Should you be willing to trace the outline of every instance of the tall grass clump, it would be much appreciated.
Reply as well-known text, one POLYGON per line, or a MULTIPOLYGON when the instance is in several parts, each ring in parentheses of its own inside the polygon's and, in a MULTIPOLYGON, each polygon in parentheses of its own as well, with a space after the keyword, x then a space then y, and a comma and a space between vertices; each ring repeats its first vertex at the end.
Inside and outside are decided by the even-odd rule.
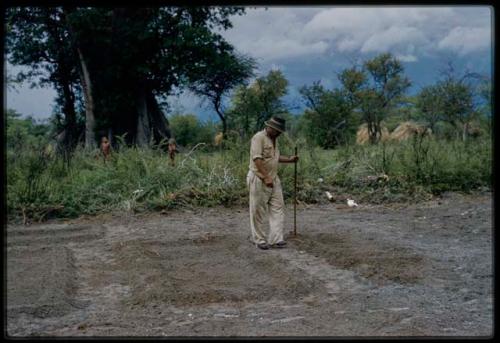
POLYGON ((331 184, 338 186, 344 191, 357 194, 372 200, 398 200, 402 197, 411 198, 420 198, 449 191, 469 192, 480 187, 491 188, 492 147, 489 137, 464 142, 460 140, 445 141, 432 138, 417 136, 406 141, 364 146, 348 146, 331 153, 331 158, 341 164, 348 166, 339 172, 329 174, 331 184))
POLYGON ((112 154, 111 159, 104 162, 95 151, 88 151, 79 147, 74 153, 70 163, 65 163, 60 157, 48 158, 42 152, 29 149, 21 154, 7 166, 7 193, 9 217, 27 216, 40 220, 48 209, 53 209, 52 214, 59 217, 72 217, 84 214, 94 214, 118 210, 137 211, 167 209, 179 206, 205 206, 237 204, 243 202, 246 192, 244 181, 246 173, 241 154, 236 150, 209 152, 203 145, 177 157, 175 166, 170 165, 166 153, 158 149, 125 147, 112 154))
MULTIPOLYGON (((19 218, 41 220, 51 217, 71 217, 115 211, 156 211, 181 207, 246 205, 248 200, 246 177, 248 171, 250 139, 227 141, 223 149, 201 143, 178 154, 175 167, 170 165, 167 154, 156 146, 140 148, 121 146, 106 163, 96 152, 78 148, 68 162, 40 148, 28 147, 14 154, 7 150, 7 208, 9 219, 19 218)), ((418 137, 399 143, 386 143, 375 145, 352 145, 326 150, 313 146, 303 139, 288 138, 278 140, 282 155, 293 155, 295 146, 299 148, 298 179, 298 200, 304 202, 326 201, 324 190, 343 195, 356 196, 356 200, 374 202, 421 198, 447 191, 469 192, 480 187, 491 187, 492 147, 488 137, 464 142, 437 140, 426 137, 418 137)), ((294 187, 294 164, 282 164, 279 171, 286 203, 292 202, 294 187)))
POLYGON ((14 213, 19 216, 22 216, 25 222, 31 218, 36 218, 41 220, 45 215, 60 208, 56 205, 57 191, 54 184, 54 179, 49 171, 49 166, 54 163, 54 158, 47 154, 44 148, 39 148, 32 147, 22 150, 16 151, 16 154, 7 154, 6 164, 7 176, 7 209, 9 214, 14 213))

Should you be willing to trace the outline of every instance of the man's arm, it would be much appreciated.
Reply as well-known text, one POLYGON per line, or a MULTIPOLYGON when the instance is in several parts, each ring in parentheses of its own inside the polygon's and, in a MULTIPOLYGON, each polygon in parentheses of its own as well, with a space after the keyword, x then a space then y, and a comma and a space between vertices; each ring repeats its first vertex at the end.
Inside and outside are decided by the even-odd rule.
POLYGON ((295 156, 297 155, 287 157, 282 155, 280 155, 279 160, 279 162, 284 163, 293 163, 297 161, 298 160, 298 156, 295 156))
POLYGON ((263 161, 261 158, 257 158, 254 160, 256 167, 261 174, 264 175, 263 181, 267 187, 273 187, 273 181, 266 171, 263 165, 263 161))
POLYGON ((262 154, 263 150, 263 146, 264 146, 262 137, 254 136, 251 142, 250 155, 255 164, 258 171, 263 177, 262 179, 266 186, 271 187, 273 186, 272 178, 268 174, 263 164, 263 158, 262 154))

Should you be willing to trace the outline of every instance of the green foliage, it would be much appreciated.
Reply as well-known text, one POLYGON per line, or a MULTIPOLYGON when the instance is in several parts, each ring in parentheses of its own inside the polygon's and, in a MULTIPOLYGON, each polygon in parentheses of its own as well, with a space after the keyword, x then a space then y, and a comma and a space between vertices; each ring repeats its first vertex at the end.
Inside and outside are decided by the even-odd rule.
POLYGON ((209 100, 222 122, 222 130, 224 135, 226 135, 227 129, 227 120, 225 112, 223 109, 223 99, 232 89, 239 85, 246 83, 248 79, 254 75, 254 71, 256 64, 252 58, 236 54, 232 46, 223 41, 219 43, 216 50, 212 46, 203 54, 208 60, 204 68, 196 68, 193 75, 189 75, 193 80, 189 87, 194 93, 205 97, 209 100))
MULTIPOLYGON (((127 133, 128 144, 136 141, 138 115, 146 113, 151 124, 155 139, 169 135, 156 101, 165 100, 167 96, 191 85, 198 91, 201 85, 215 86, 225 81, 216 91, 223 94, 248 75, 248 68, 254 67, 250 60, 236 55, 231 45, 227 43, 219 32, 231 27, 230 16, 244 13, 244 8, 232 6, 228 7, 181 7, 121 8, 64 6, 60 7, 11 7, 6 11, 7 31, 6 47, 8 60, 14 65, 25 65, 29 71, 17 74, 18 81, 32 81, 38 85, 52 84, 58 93, 58 104, 64 117, 62 121, 67 133, 65 145, 75 147, 79 136, 75 107, 82 97, 81 62, 85 62, 91 83, 91 92, 94 100, 97 129, 107 132, 110 128, 116 136, 127 133)), ((147 138, 139 137, 138 142, 142 143, 147 138)))
POLYGON ((404 69, 400 61, 389 53, 385 53, 377 56, 370 60, 365 61, 361 67, 355 66, 342 71, 339 75, 339 79, 342 85, 342 91, 355 110, 361 114, 363 121, 367 123, 371 143, 376 143, 381 134, 381 124, 390 112, 400 104, 402 97, 411 84, 409 79, 404 76, 404 69))
POLYGON ((441 110, 444 119, 448 122, 458 127, 471 120, 475 114, 473 102, 473 97, 472 90, 468 85, 451 78, 446 80, 438 82, 438 95, 442 102, 441 110))
POLYGON ((350 138, 355 132, 358 123, 353 114, 351 104, 341 91, 337 89, 331 90, 327 90, 316 81, 311 87, 303 86, 300 91, 309 109, 305 111, 306 133, 310 141, 324 148, 332 148, 339 145, 348 143, 350 138))
POLYGON ((491 80, 487 79, 485 79, 479 84, 478 89, 478 91, 479 95, 483 102, 481 106, 481 111, 484 115, 484 117, 490 118, 492 113, 491 114, 492 106, 492 85, 491 80))
POLYGON ((213 85, 210 78, 215 72, 222 73, 221 67, 227 60, 239 62, 232 52, 232 46, 228 44, 217 31, 231 27, 230 16, 243 13, 243 7, 157 7, 155 8, 102 8, 80 9, 70 13, 75 35, 87 60, 91 76, 94 81, 97 115, 108 119, 99 121, 112 127, 115 134, 128 133, 127 139, 129 143, 134 141, 136 130, 137 107, 142 105, 143 95, 147 100, 147 112, 154 113, 156 99, 165 100, 168 95, 190 86, 195 90, 201 90, 202 85, 213 85))
POLYGON ((204 123, 200 122, 197 116, 193 114, 177 114, 172 115, 169 120, 172 134, 175 138, 178 144, 182 146, 193 146, 199 143, 212 144, 216 132, 216 128, 215 124, 210 122, 204 123))
POLYGON ((450 63, 449 70, 444 71, 444 77, 435 84, 423 88, 417 96, 417 107, 420 116, 434 132, 441 134, 442 137, 450 137, 460 135, 464 141, 470 135, 474 128, 472 126, 480 122, 485 131, 489 131, 488 123, 488 119, 491 109, 491 96, 490 81, 474 73, 467 73, 462 76, 458 76, 450 63))
POLYGON ((249 87, 241 86, 237 87, 232 99, 232 107, 229 111, 231 120, 230 124, 230 128, 242 132, 247 136, 258 130, 262 129, 264 122, 274 115, 280 114, 287 111, 281 98, 287 93, 288 81, 284 76, 282 72, 278 70, 272 70, 266 76, 258 77, 249 87))
MULTIPOLYGON (((94 214, 115 211, 149 211, 166 210, 178 207, 229 205, 247 205, 248 191, 245 183, 248 166, 249 139, 229 142, 226 150, 212 151, 205 145, 177 155, 175 168, 169 164, 167 154, 162 150, 146 148, 129 148, 123 144, 106 163, 88 151, 77 149, 71 164, 67 165, 61 160, 39 149, 25 147, 16 159, 9 159, 7 166, 7 210, 10 221, 23 216, 36 220, 41 220, 51 217, 72 217, 84 214, 94 214)), ((484 137, 470 143, 459 140, 446 141, 427 138, 419 138, 400 143, 362 146, 346 145, 334 150, 326 150, 307 144, 304 138, 284 135, 279 140, 281 153, 285 155, 293 154, 294 147, 298 145, 300 160, 298 167, 298 200, 305 202, 326 202, 324 192, 328 190, 341 198, 347 195, 355 198, 359 202, 375 202, 425 199, 431 195, 447 191, 472 191, 481 187, 491 188, 492 149, 490 137, 484 137)), ((293 164, 281 164, 279 173, 283 186, 285 201, 290 204, 293 194, 293 164)))
POLYGON ((28 146, 31 147, 40 146, 47 143, 50 128, 48 124, 38 123, 32 118, 28 117, 24 119, 20 119, 21 115, 14 110, 8 108, 5 114, 6 116, 6 146, 9 151, 19 151, 24 147, 28 146))
POLYGON ((441 94, 440 90, 440 86, 436 84, 424 87, 417 96, 416 106, 419 111, 421 117, 426 123, 430 129, 434 132, 436 131, 436 124, 444 118, 443 108, 444 102, 443 94, 441 94))

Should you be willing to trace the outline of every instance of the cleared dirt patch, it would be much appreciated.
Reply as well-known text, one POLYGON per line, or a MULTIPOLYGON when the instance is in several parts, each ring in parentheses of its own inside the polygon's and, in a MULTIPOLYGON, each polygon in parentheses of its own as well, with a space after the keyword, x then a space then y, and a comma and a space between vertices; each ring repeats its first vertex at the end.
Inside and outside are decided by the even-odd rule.
POLYGON ((404 284, 417 282, 423 278, 426 266, 425 258, 416 254, 410 249, 386 244, 354 234, 340 233, 335 233, 305 234, 299 239, 294 241, 298 248, 316 256, 320 256, 324 258, 331 264, 336 267, 355 271, 379 285, 382 285, 388 282, 396 282, 404 284))
MULTIPOLYGON (((150 241, 132 241, 117 243, 113 248, 115 253, 117 266, 126 272, 131 292, 131 296, 123 301, 127 304, 145 306, 149 304, 160 302, 177 306, 187 306, 226 302, 241 302, 266 301, 272 298, 284 300, 308 295, 312 292, 318 291, 318 284, 312 280, 304 279, 302 275, 285 272, 286 261, 277 256, 248 254, 247 259, 242 259, 241 242, 238 238, 230 235, 209 237, 205 235, 194 239, 162 243, 150 241)), ((248 249, 249 245, 242 248, 248 249)))
MULTIPOLYGON (((192 336, 442 336, 487 336, 493 333, 492 196, 450 196, 419 204, 395 204, 390 206, 363 204, 356 208, 343 208, 330 203, 299 207, 297 215, 298 238, 289 238, 286 249, 259 250, 247 240, 250 233, 247 208, 205 208, 136 215, 126 213, 84 218, 63 223, 55 221, 27 227, 15 225, 7 226, 7 333, 13 337, 40 336, 68 337, 77 336, 153 337, 192 336)), ((294 209, 289 205, 285 222, 287 234, 293 226, 291 218, 294 209)))

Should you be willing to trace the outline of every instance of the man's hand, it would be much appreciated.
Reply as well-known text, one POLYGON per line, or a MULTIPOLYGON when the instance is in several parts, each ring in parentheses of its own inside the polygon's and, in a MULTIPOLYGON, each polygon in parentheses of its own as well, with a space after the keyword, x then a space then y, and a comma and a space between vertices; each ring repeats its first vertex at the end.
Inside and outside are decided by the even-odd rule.
POLYGON ((294 163, 298 161, 299 157, 296 155, 292 156, 290 156, 290 162, 294 163))
POLYGON ((273 186, 273 179, 269 176, 265 176, 267 177, 264 177, 263 181, 267 187, 268 187, 272 188, 273 186))

